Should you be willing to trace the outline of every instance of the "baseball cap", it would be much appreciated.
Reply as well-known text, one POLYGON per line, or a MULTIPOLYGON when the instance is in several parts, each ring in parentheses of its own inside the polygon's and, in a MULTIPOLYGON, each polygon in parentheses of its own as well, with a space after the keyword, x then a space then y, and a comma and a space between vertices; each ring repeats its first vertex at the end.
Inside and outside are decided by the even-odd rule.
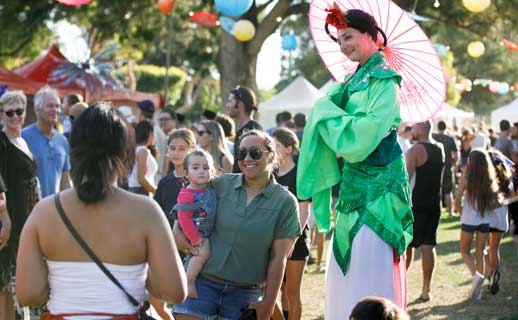
POLYGON ((154 113, 155 109, 154 103, 150 100, 143 100, 138 102, 137 103, 137 107, 141 110, 146 113, 154 113))

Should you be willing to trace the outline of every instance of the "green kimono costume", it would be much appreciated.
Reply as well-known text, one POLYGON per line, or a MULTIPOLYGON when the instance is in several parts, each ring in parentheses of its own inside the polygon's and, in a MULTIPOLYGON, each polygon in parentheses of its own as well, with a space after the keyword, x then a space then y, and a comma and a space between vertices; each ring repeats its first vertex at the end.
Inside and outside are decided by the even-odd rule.
POLYGON ((336 207, 336 216, 333 252, 338 264, 345 276, 349 264, 353 239, 364 224, 372 230, 385 242, 397 251, 398 256, 402 255, 411 241, 413 216, 411 210, 411 199, 405 163, 397 142, 395 129, 401 122, 398 96, 401 77, 387 65, 381 52, 377 52, 370 57, 345 84, 339 84, 332 88, 326 96, 317 101, 308 118, 302 141, 298 166, 297 184, 298 196, 302 199, 312 198, 317 225, 320 232, 328 232, 330 228, 330 219, 331 187, 340 181, 340 174, 336 159, 336 153, 345 159, 339 197, 336 207))

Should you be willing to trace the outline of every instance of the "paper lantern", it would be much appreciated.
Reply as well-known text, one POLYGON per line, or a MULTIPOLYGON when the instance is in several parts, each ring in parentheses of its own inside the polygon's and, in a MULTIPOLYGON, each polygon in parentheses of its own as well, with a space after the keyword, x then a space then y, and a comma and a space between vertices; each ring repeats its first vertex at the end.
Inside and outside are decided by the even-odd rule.
POLYGON ((489 91, 492 93, 496 93, 500 86, 500 83, 497 81, 492 81, 489 85, 489 91))
POLYGON ((491 0, 463 0, 462 2, 465 8, 470 11, 474 13, 478 13, 483 11, 487 9, 491 3, 491 0))
POLYGON ((94 0, 56 0, 57 2, 70 6, 78 6, 86 4, 88 4, 94 0))
POLYGON ((221 13, 225 15, 234 17, 241 16, 247 12, 251 8, 253 4, 253 0, 215 0, 215 4, 217 8, 221 13))
POLYGON ((499 85, 499 86, 496 92, 500 95, 504 95, 508 93, 510 89, 510 87, 508 83, 504 82, 500 82, 499 85))
POLYGON ((222 29, 231 34, 233 34, 233 28, 236 22, 236 21, 232 19, 227 17, 221 16, 219 19, 220 25, 222 29))
POLYGON ((240 20, 235 23, 235 24, 233 28, 233 33, 236 39, 240 41, 248 41, 250 40, 254 37, 255 33, 255 27, 250 21, 246 20, 240 20))
POLYGON ((471 91, 473 83, 472 82, 470 79, 462 79, 460 83, 464 91, 471 91))
POLYGON ((295 36, 291 34, 284 34, 282 38, 282 49, 288 51, 292 51, 296 49, 297 47, 297 40, 295 36))
POLYGON ((446 55, 449 49, 449 47, 448 47, 443 44, 437 43, 432 45, 435 50, 440 57, 442 57, 446 55))
POLYGON ((485 51, 485 47, 483 43, 479 41, 470 42, 467 48, 468 55, 474 58, 478 58, 483 55, 485 51))
POLYGON ((170 14, 173 9, 176 5, 176 4, 175 0, 158 0, 157 4, 159 9, 162 13, 169 14, 170 14))
POLYGON ((214 15, 210 13, 206 12, 192 12, 188 15, 190 16, 190 21, 194 23, 203 27, 212 28, 216 27, 218 23, 218 18, 214 15))

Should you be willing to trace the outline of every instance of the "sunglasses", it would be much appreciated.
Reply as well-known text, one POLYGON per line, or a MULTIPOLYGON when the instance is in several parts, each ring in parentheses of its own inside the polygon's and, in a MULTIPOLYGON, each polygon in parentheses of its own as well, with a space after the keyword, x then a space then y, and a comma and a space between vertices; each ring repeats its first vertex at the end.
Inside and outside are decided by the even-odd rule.
POLYGON ((244 160, 246 157, 248 153, 253 160, 258 160, 262 157, 263 153, 269 153, 270 151, 263 150, 259 147, 253 146, 254 147, 246 148, 240 148, 237 153, 237 160, 240 161, 244 160))
POLYGON ((198 130, 198 136, 200 136, 200 137, 204 135, 206 132, 207 134, 210 132, 202 130, 198 130))
POLYGON ((2 111, 6 116, 10 118, 14 116, 15 113, 19 116, 23 115, 25 111, 23 108, 17 108, 19 109, 4 111, 2 111))

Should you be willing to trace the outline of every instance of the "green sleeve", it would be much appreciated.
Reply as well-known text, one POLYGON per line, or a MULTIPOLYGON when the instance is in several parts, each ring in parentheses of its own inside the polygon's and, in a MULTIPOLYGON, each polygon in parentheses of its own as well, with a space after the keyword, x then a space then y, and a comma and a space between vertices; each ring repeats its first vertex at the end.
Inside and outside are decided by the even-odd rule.
MULTIPOLYGON (((361 116, 345 115, 341 117, 332 118, 321 121, 317 124, 317 129, 324 142, 334 151, 342 156, 346 161, 354 163, 363 161, 371 153, 372 153, 393 125, 395 117, 399 117, 399 110, 398 87, 395 81, 391 78, 387 79, 372 79, 368 88, 364 91, 359 92, 367 105, 367 112, 361 116)), ((355 98, 353 94, 351 101, 355 98)))
POLYGON ((349 103, 356 105, 363 103, 367 104, 366 112, 352 115, 336 105, 335 101, 338 95, 331 97, 331 95, 318 100, 309 115, 301 146, 297 175, 297 190, 299 199, 307 199, 312 198, 314 212, 319 232, 326 232, 330 230, 331 195, 331 188, 340 181, 340 173, 336 159, 336 153, 340 154, 347 162, 361 162, 372 152, 386 135, 391 127, 395 125, 400 118, 399 113, 398 85, 396 77, 383 79, 371 79, 369 86, 364 90, 358 91, 351 95, 349 103))
POLYGON ((281 207, 281 211, 275 227, 274 234, 274 239, 293 239, 301 234, 300 222, 299 218, 298 205, 296 198, 290 194, 286 199, 281 207))

